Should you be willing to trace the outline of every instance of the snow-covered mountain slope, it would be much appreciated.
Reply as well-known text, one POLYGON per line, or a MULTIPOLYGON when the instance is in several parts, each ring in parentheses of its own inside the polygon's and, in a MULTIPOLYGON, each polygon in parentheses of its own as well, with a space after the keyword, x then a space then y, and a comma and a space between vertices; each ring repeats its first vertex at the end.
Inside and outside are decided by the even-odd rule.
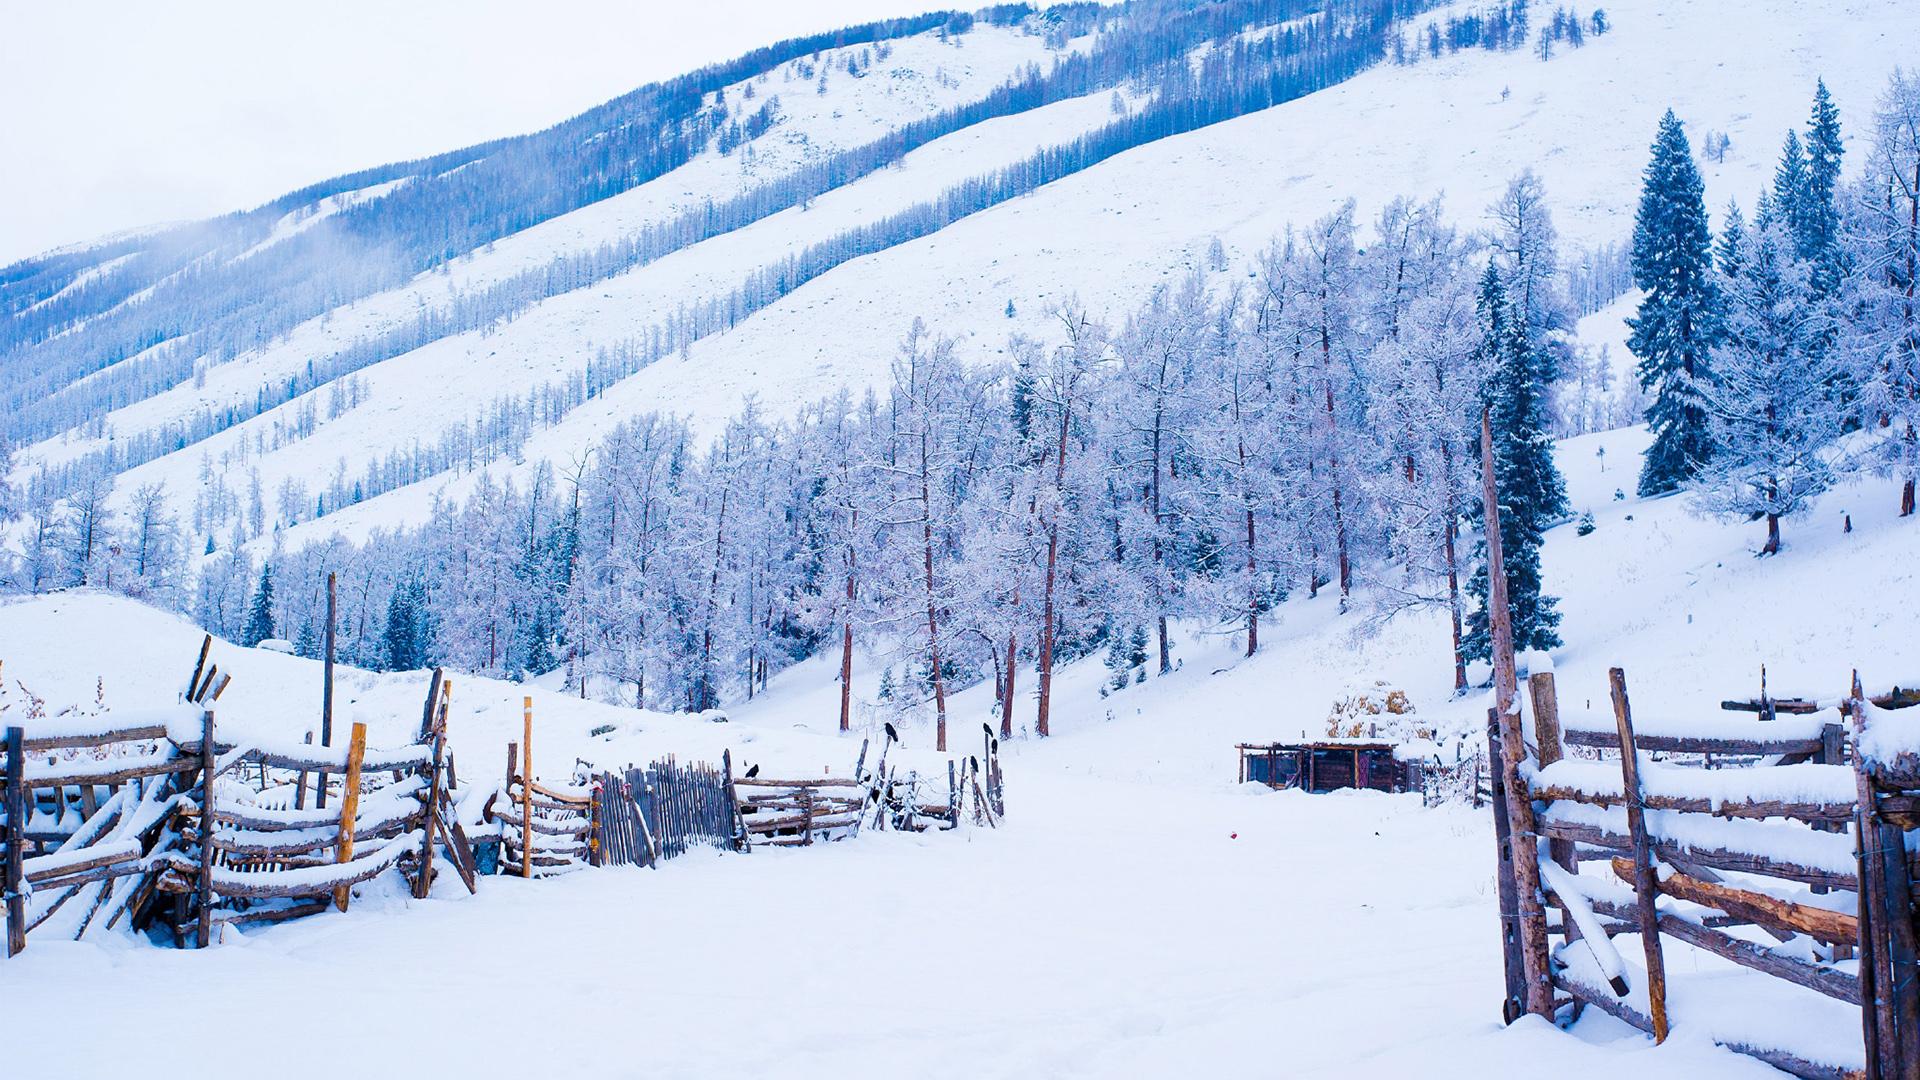
MULTIPOLYGON (((1055 336, 1048 308, 1070 297, 1116 317, 1195 264, 1217 237, 1234 276, 1278 233, 1356 198, 1363 218, 1392 196, 1445 196, 1455 218, 1471 224, 1510 176, 1530 166, 1544 176, 1562 236, 1574 247, 1619 242, 1629 230, 1639 173, 1658 114, 1671 105, 1696 134, 1720 130, 1732 138, 1724 161, 1705 161, 1710 205, 1750 196, 1767 178, 1781 131, 1801 121, 1814 79, 1824 76, 1847 121, 1857 121, 1920 28, 1920 10, 1888 0, 1854 0, 1811 8, 1785 0, 1729 5, 1627 0, 1607 7, 1613 30, 1551 57, 1470 49, 1404 66, 1381 64, 1327 89, 1232 120, 1150 142, 919 237, 837 265, 764 307, 723 314, 721 332, 706 333, 570 408, 549 414, 506 453, 467 452, 454 473, 430 466, 419 480, 293 529, 291 539, 420 519, 437 495, 462 491, 476 466, 504 470, 578 458, 613 422, 650 409, 686 415, 708 431, 752 394, 777 409, 883 378, 896 344, 916 317, 958 340, 961 356, 981 362, 1001 353, 1010 335, 1055 336)), ((1090 131, 1157 98, 1151 84, 1094 91, 967 125, 791 207, 582 286, 511 308, 509 316, 445 333, 353 372, 350 394, 335 381, 128 471, 119 490, 158 480, 178 494, 198 486, 204 459, 237 490, 256 469, 268 493, 290 480, 310 491, 440 441, 446 431, 585 378, 600 351, 654 341, 680 311, 725 299, 750 274, 1090 131)), ((779 97, 771 128, 725 155, 712 146, 658 178, 499 238, 412 280, 336 307, 258 348, 197 361, 192 376, 40 442, 18 458, 16 476, 165 430, 276 400, 318 362, 458 309, 480 291, 522 281, 733 196, 791 179, 812 164, 944 109, 979 101, 1011 79, 1097 47, 1101 29, 1061 43, 1024 26, 978 24, 962 35, 930 30, 889 42, 884 59, 862 44, 790 60, 708 95, 752 108, 779 97)), ((273 225, 311 220, 334 194, 283 212, 273 225)))
MULTIPOLYGON (((381 1055, 416 1038, 422 986, 380 975, 404 957, 459 1004, 435 1010, 442 1066, 469 1076, 515 1075, 553 1055, 548 1044, 486 1037, 506 1020, 560 1031, 644 1014, 649 1067, 671 1074, 841 1076, 864 1069, 912 1076, 1268 1074, 1275 1041, 1291 1046, 1285 1075, 1478 1077, 1546 1071, 1559 1078, 1764 1078, 1778 1073, 1712 1046, 1713 1037, 1787 1043, 1815 1060, 1858 1065, 1858 1010, 1669 943, 1676 1027, 1663 1047, 1591 1010, 1569 1033, 1530 1020, 1502 1029, 1491 814, 1458 805, 1423 810, 1418 796, 1265 794, 1235 788, 1233 743, 1320 733, 1335 698, 1378 679, 1410 694, 1417 724, 1478 740, 1486 697, 1450 698, 1448 637, 1442 619, 1415 615, 1368 627, 1328 595, 1279 608, 1257 658, 1237 659, 1233 641, 1181 634, 1178 671, 1104 696, 1098 656, 1064 667, 1056 682, 1054 739, 1016 737, 1005 746, 1010 817, 994 832, 872 835, 811 851, 675 861, 658 872, 607 870, 536 884, 492 878, 472 900, 456 887, 422 903, 376 891, 351 912, 252 932, 193 962, 197 985, 224 1003, 236 1051, 286 1045, 342 986, 355 988, 362 1051, 381 1055), (807 970, 811 992, 761 991, 760 1007, 732 1008, 749 971, 807 970), (675 972, 672 980, 622 977, 610 1006, 598 970, 675 972), (498 964, 502 937, 522 943, 522 963, 498 964)), ((1755 527, 1696 517, 1683 500, 1613 496, 1637 470, 1644 431, 1569 439, 1558 452, 1574 507, 1594 513, 1595 532, 1553 528, 1543 553, 1547 589, 1561 597, 1570 646, 1554 658, 1567 722, 1605 717, 1605 668, 1626 668, 1638 717, 1711 716, 1721 698, 1753 694, 1764 662, 1775 691, 1833 696, 1857 667, 1869 682, 1909 684, 1920 663, 1913 611, 1920 537, 1878 480, 1852 480, 1789 524, 1785 554, 1755 561, 1755 527)), ((642 713, 534 688, 541 761, 622 762, 668 752, 792 770, 844 769, 880 724, 872 666, 862 658, 856 690, 867 706, 852 736, 837 735, 834 672, 820 659, 789 669, 728 718, 642 713)), ((100 678, 108 704, 125 709, 172 698, 197 645, 199 630, 122 598, 71 592, 0 604, 0 651, 9 685, 30 687, 53 709, 91 705, 100 678)), ((33 1030, 60 1030, 77 1010, 116 1026, 146 1015, 156 981, 180 976, 164 955, 115 938, 82 944, 41 941, 0 971, 0 1008, 33 1030)), ((221 715, 295 737, 315 724, 316 662, 220 644, 217 659, 236 678, 221 715)), ((520 686, 457 674, 451 734, 462 778, 490 777, 518 728, 520 686)), ((416 715, 423 675, 347 672, 341 674, 342 717, 371 721, 375 740, 398 738, 416 715)), ((32 1040, 21 1059, 84 1074, 120 1072, 136 1044, 32 1040)), ((990 688, 972 687, 949 701, 959 746, 971 748, 992 708, 990 688)), ((633 1063, 628 1043, 585 1039, 568 1062, 616 1074, 633 1063)), ((939 772, 926 722, 900 718, 908 751, 894 759, 939 772)), ((288 1076, 328 1075, 335 1063, 297 1058, 288 1076)))

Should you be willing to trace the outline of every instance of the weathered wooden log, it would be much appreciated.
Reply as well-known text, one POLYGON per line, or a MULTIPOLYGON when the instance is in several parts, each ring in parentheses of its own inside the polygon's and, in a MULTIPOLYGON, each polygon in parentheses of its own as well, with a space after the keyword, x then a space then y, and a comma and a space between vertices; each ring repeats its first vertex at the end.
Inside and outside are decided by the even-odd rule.
POLYGON ((855 809, 832 814, 797 814, 784 817, 763 819, 752 816, 746 819, 746 829, 753 833, 763 833, 786 829, 795 829, 804 827, 827 828, 851 825, 860 814, 861 810, 855 809))
POLYGON ((29 865, 22 871, 25 882, 36 886, 101 866, 133 860, 137 861, 142 857, 137 845, 117 842, 91 855, 72 857, 56 854, 28 860, 29 865))
MULTIPOLYGON (((560 822, 549 821, 535 815, 532 824, 532 831, 537 834, 544 834, 562 836, 588 836, 591 831, 591 823, 583 819, 560 822)), ((493 812, 493 818, 517 829, 524 829, 522 819, 518 814, 496 808, 493 812)))
POLYGON ((859 780, 831 777, 801 780, 755 777, 736 777, 734 782, 737 787, 761 787, 807 789, 830 788, 859 788, 863 786, 859 780))
MULTIPOLYGON (((1675 864, 1687 862, 1729 871, 1763 874, 1808 884, 1853 890, 1859 886, 1855 874, 1808 866, 1753 853, 1713 848, 1689 847, 1655 836, 1652 840, 1654 853, 1664 861, 1675 864)), ((1542 822, 1541 830, 1544 835, 1605 849, 1604 858, 1612 858, 1615 852, 1630 852, 1633 844, 1628 836, 1588 824, 1560 821, 1549 818, 1542 822)))
POLYGON ((135 855, 104 863, 97 863, 83 869, 63 871, 32 883, 37 890, 62 888, 134 875, 142 872, 145 863, 140 856, 135 855))
MULTIPOLYGON (((1703 881, 1678 871, 1661 879, 1658 887, 1662 893, 1720 910, 1764 928, 1786 934, 1801 933, 1830 944, 1855 944, 1859 940, 1858 918, 1836 911, 1794 903, 1761 893, 1703 881)), ((1631 864, 1617 856, 1613 861, 1615 872, 1625 877, 1631 873, 1631 864)))
POLYGON ((224 911, 216 914, 216 922, 222 925, 241 925, 250 923, 283 921, 321 913, 331 906, 329 899, 319 899, 277 908, 254 908, 244 911, 224 911))
POLYGON ((84 734, 45 736, 25 739, 24 750, 29 754, 51 750, 84 747, 97 747, 120 742, 144 741, 164 738, 168 732, 165 724, 141 724, 84 734))
MULTIPOLYGON (((414 854, 416 835, 406 834, 377 850, 346 863, 326 864, 318 868, 301 868, 279 872, 234 873, 216 867, 213 890, 220 897, 258 899, 302 897, 333 898, 338 890, 369 880, 414 854), (311 870, 337 866, 336 873, 314 874, 311 870)), ((165 867, 161 889, 168 892, 166 879, 170 874, 178 879, 179 887, 191 890, 192 886, 184 876, 196 869, 194 861, 176 852, 164 855, 159 860, 165 867)))
MULTIPOLYGON (((1659 794, 1643 794, 1640 801, 1644 809, 1704 814, 1717 817, 1747 819, 1784 818, 1813 823, 1846 822, 1852 819, 1855 806, 1854 802, 1796 801, 1770 800, 1766 801, 1720 802, 1701 797, 1683 797, 1659 794)), ((1622 793, 1590 791, 1563 785, 1539 784, 1530 791, 1534 799, 1548 802, 1557 801, 1612 807, 1626 805, 1622 793)))
POLYGON ((189 772, 201 767, 197 756, 190 757, 171 754, 144 755, 137 761, 122 765, 113 759, 94 762, 76 761, 60 763, 56 768, 62 771, 36 774, 29 766, 26 770, 25 786, 31 790, 80 784, 119 785, 135 779, 189 772))
POLYGON ((1754 943, 1734 938, 1720 931, 1707 928, 1667 913, 1659 918, 1659 929, 1663 933, 1740 965, 1796 984, 1854 1005, 1862 1004, 1859 980, 1855 976, 1833 968, 1809 963, 1774 952, 1754 943))
MULTIPOLYGON (((1753 756, 1787 755, 1812 753, 1820 749, 1820 740, 1816 738, 1723 738, 1699 736, 1636 735, 1637 744, 1641 750, 1651 752, 1753 756)), ((1600 749, 1619 749, 1618 733, 1588 729, 1568 729, 1562 734, 1565 744, 1600 749)))

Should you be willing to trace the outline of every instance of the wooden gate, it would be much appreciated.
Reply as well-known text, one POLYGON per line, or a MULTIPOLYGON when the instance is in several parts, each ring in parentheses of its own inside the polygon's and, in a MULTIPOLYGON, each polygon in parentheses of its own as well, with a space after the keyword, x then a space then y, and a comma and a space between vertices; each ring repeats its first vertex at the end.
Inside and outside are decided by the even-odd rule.
POLYGON ((1507 1017, 1592 1005, 1664 1040, 1671 1026, 1696 1025, 1716 1042, 1798 1076, 1828 1080, 1889 1080, 1920 1075, 1920 967, 1915 964, 1915 917, 1905 831, 1919 816, 1920 770, 1873 763, 1857 751, 1872 704, 1858 688, 1824 709, 1813 706, 1777 719, 1636 722, 1622 670, 1611 671, 1612 729, 1562 727, 1551 673, 1529 679, 1534 747, 1508 747, 1497 714, 1489 718, 1495 756, 1517 764, 1496 772, 1496 816, 1500 824, 1500 886, 1508 979, 1507 1017), (1737 995, 1724 993, 1727 976, 1689 972, 1669 990, 1664 948, 1670 938, 1777 981, 1739 981, 1737 995), (1638 937, 1642 963, 1629 963, 1611 942, 1620 933, 1638 937), (1835 1002, 1834 1006, 1781 987, 1780 981, 1810 990, 1835 1002), (1539 890, 1531 893, 1521 869, 1532 860, 1539 890), (1581 873, 1581 862, 1604 864, 1601 874, 1581 873), (1589 758, 1566 757, 1567 747, 1586 748, 1589 758))

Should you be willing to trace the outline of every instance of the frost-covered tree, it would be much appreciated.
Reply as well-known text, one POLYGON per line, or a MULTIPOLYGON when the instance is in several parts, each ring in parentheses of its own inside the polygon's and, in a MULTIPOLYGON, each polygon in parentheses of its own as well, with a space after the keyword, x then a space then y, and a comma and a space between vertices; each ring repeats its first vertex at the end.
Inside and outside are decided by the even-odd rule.
POLYGON ((1858 408, 1862 422, 1882 434, 1870 451, 1875 466, 1901 480, 1900 514, 1914 514, 1916 482, 1920 477, 1920 328, 1920 74, 1896 70, 1879 100, 1872 119, 1872 140, 1862 177, 1847 193, 1843 232, 1848 267, 1844 310, 1851 315, 1841 334, 1853 380, 1860 390, 1858 408))
POLYGON ((1710 379, 1709 354, 1719 331, 1721 304, 1712 275, 1711 239, 1704 203, 1704 188, 1681 123, 1670 109, 1662 118, 1645 174, 1632 245, 1633 278, 1644 295, 1636 315, 1629 320, 1628 347, 1638 359, 1637 374, 1642 387, 1653 397, 1646 416, 1655 437, 1645 456, 1638 486, 1640 495, 1656 495, 1674 491, 1695 476, 1711 456, 1712 447, 1700 387, 1710 379))
POLYGON ((1796 240, 1783 221, 1749 231, 1741 242, 1738 275, 1721 282, 1728 300, 1726 336, 1713 355, 1715 379, 1702 390, 1714 444, 1713 457, 1694 485, 1702 504, 1713 510, 1766 520, 1767 533, 1761 555, 1772 555, 1780 550, 1780 519, 1804 508, 1809 500, 1831 487, 1835 474, 1826 448, 1840 429, 1835 385, 1840 369, 1822 343, 1827 331, 1828 307, 1812 285, 1813 264, 1796 256, 1796 240))

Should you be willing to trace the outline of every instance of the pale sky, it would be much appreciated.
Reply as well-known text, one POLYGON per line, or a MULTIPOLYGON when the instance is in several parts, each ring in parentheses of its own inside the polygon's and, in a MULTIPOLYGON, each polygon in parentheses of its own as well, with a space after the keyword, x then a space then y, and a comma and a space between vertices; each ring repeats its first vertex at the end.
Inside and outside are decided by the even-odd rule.
POLYGON ((524 0, 348 0, 296 5, 258 0, 4 0, 0 22, 0 266, 52 248, 136 227, 245 209, 328 176, 541 128, 635 87, 784 38, 878 18, 973 4, 922 0, 524 0))

